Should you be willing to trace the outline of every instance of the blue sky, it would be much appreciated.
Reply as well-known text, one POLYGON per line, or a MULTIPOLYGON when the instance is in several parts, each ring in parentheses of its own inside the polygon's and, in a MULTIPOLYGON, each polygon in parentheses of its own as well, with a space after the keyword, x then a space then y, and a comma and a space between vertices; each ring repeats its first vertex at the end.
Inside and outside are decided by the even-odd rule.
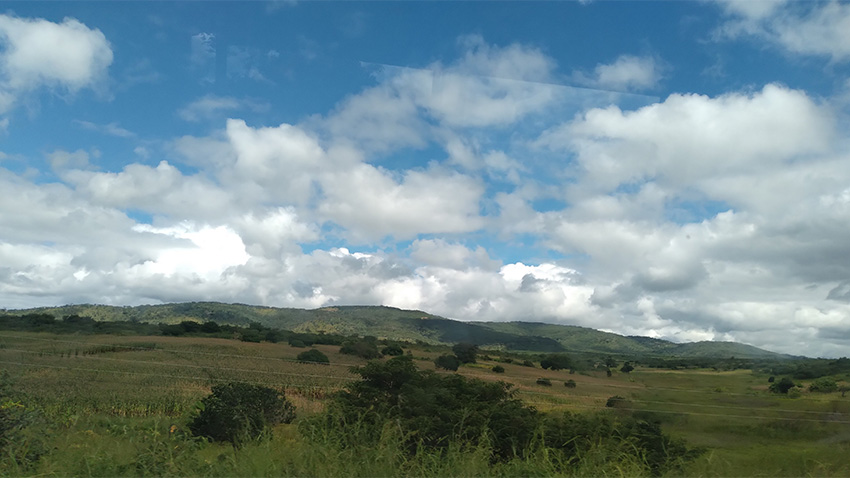
POLYGON ((6 2, 0 16, 0 247, 0 307, 15 308, 72 303, 134 304, 206 300, 311 308, 335 304, 380 304, 419 309, 461 320, 528 320, 570 324, 681 341, 734 340, 778 351, 819 356, 844 356, 850 341, 850 177, 847 118, 850 99, 850 3, 834 1, 721 1, 683 2, 6 2))

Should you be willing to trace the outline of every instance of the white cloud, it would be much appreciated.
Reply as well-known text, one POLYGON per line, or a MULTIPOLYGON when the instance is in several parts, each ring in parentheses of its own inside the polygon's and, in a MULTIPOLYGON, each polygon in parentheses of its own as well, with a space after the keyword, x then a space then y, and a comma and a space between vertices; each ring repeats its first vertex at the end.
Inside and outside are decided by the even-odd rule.
POLYGON ((479 215, 479 202, 484 189, 477 181, 459 174, 432 170, 426 171, 407 171, 398 182, 387 172, 366 164, 362 164, 345 173, 329 175, 323 182, 326 197, 319 207, 320 212, 347 229, 358 239, 380 239, 388 235, 400 240, 415 237, 419 234, 471 232, 481 228, 484 222, 479 215))
POLYGON ((136 137, 134 133, 126 129, 121 127, 115 122, 103 125, 81 120, 74 120, 74 123, 87 130, 99 132, 109 135, 122 138, 129 138, 136 137))
POLYGON ((107 70, 114 57, 109 43, 100 30, 89 28, 74 18, 65 18, 62 23, 55 23, 42 19, 29 19, 0 15, 0 44, 3 48, 0 59, 0 112, 10 109, 16 98, 22 94, 43 87, 73 94, 84 88, 95 87, 106 78, 107 70))
POLYGON ((222 113, 230 112, 245 109, 255 112, 267 111, 270 106, 266 103, 260 102, 248 99, 239 99, 232 97, 225 97, 209 94, 197 99, 179 110, 176 114, 185 121, 194 122, 215 118, 222 113))
POLYGON ((751 35, 778 45, 792 53, 798 54, 826 56, 835 61, 841 62, 850 59, 850 4, 834 0, 814 2, 805 2, 733 0, 721 0, 724 9, 732 18, 717 31, 720 36, 731 37, 742 35, 751 35))
POLYGON ((48 160, 54 170, 71 169, 85 169, 89 167, 89 154, 83 150, 78 150, 74 152, 70 152, 59 150, 47 154, 48 160))
POLYGON ((585 78, 583 83, 590 86, 606 89, 629 91, 650 89, 656 87, 662 75, 658 60, 652 57, 640 57, 629 55, 622 55, 610 64, 601 64, 597 65, 592 76, 585 78))

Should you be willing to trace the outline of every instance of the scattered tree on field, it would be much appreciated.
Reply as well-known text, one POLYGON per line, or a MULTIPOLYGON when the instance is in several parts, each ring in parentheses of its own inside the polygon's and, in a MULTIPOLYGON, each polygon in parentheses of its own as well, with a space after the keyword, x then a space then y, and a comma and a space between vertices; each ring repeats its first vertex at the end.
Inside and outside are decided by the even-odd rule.
POLYGON ((434 362, 437 367, 445 370, 452 371, 457 371, 460 365, 460 360, 456 356, 452 355, 440 355, 434 362))
POLYGON ((325 364, 329 364, 329 359, 324 353, 317 349, 311 349, 300 353, 297 357, 298 362, 310 363, 325 364))
POLYGON ((476 363, 476 358, 479 350, 477 346, 473 344, 469 343, 458 343, 453 346, 452 350, 454 354, 458 359, 462 363, 476 363))

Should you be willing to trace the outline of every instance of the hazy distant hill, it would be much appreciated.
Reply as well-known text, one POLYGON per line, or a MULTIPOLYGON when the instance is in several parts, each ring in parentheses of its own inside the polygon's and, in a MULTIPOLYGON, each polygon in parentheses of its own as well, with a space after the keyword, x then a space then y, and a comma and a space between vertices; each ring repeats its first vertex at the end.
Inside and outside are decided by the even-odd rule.
POLYGON ((542 352, 572 351, 577 352, 597 352, 624 355, 655 355, 689 357, 781 358, 785 356, 747 345, 729 342, 701 342, 680 344, 648 337, 623 336, 583 327, 527 322, 464 322, 448 319, 419 311, 380 306, 350 306, 328 307, 312 310, 268 307, 208 302, 192 302, 149 306, 119 307, 96 305, 77 305, 9 311, 14 314, 47 313, 59 318, 69 315, 88 316, 100 321, 132 321, 162 323, 178 323, 185 320, 200 321, 212 321, 236 325, 246 325, 254 321, 266 326, 303 332, 319 332, 364 335, 400 340, 417 340, 429 343, 444 343, 468 342, 483 346, 496 346, 509 349, 542 352))

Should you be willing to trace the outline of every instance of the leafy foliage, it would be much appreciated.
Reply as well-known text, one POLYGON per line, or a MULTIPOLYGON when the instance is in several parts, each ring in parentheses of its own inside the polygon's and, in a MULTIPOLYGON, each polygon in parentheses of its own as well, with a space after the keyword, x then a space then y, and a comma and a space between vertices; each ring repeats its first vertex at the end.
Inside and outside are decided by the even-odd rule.
POLYGON ((446 370, 451 371, 457 371, 460 365, 460 362, 456 356, 452 355, 442 355, 435 359, 434 362, 436 367, 446 370))
POLYGON ((491 370, 496 373, 503 373, 505 372, 505 368, 503 366, 499 365, 494 365, 491 370))
POLYGON ((198 414, 189 424, 189 428, 193 435, 206 437, 213 441, 227 441, 238 447, 250 440, 256 439, 269 431, 269 427, 279 423, 290 423, 295 417, 294 406, 288 402, 282 392, 263 386, 235 382, 212 387, 212 393, 200 401, 198 414))
POLYGON ((404 354, 402 347, 396 344, 386 345, 381 351, 381 354, 388 356, 400 356, 404 354))
POLYGON ((838 391, 839 387, 837 383, 834 379, 827 377, 823 377, 816 380, 809 385, 809 391, 814 392, 829 393, 838 391))
POLYGON ((336 434, 345 446, 367 446, 380 440, 385 420, 389 420, 403 432, 404 447, 413 454, 421 447, 432 449, 446 449, 453 439, 473 446, 483 440, 487 440, 496 458, 510 458, 528 447, 539 421, 539 414, 514 397, 509 385, 501 382, 495 383, 466 378, 456 374, 444 375, 418 370, 410 357, 403 356, 391 359, 384 363, 373 362, 354 370, 363 378, 333 397, 325 414, 305 423, 306 433, 314 433, 317 426, 336 434))
POLYGON ((571 357, 565 354, 549 354, 540 363, 542 368, 556 370, 569 369, 573 368, 573 362, 571 357))
POLYGON ((546 378, 538 378, 535 382, 539 385, 546 386, 552 386, 551 380, 546 378))
POLYGON ((326 354, 317 349, 311 349, 306 351, 302 352, 297 356, 297 360, 301 362, 308 363, 325 364, 329 364, 329 359, 326 354))
POLYGON ((462 363, 476 363, 476 360, 479 349, 476 345, 469 343, 462 342, 462 343, 455 344, 452 348, 453 353, 458 359, 462 363))
POLYGON ((577 387, 577 383, 572 379, 565 381, 564 385, 568 388, 575 388, 577 387))
POLYGON ((629 362, 625 362, 623 366, 619 370, 623 373, 629 373, 634 370, 634 366, 629 362))
POLYGON ((769 390, 774 393, 787 394, 789 390, 793 388, 795 384, 791 379, 787 377, 783 377, 780 381, 775 381, 769 386, 769 390))
POLYGON ((368 360, 380 358, 382 354, 378 351, 376 342, 360 339, 362 340, 349 341, 345 342, 340 349, 340 353, 360 357, 368 360))

